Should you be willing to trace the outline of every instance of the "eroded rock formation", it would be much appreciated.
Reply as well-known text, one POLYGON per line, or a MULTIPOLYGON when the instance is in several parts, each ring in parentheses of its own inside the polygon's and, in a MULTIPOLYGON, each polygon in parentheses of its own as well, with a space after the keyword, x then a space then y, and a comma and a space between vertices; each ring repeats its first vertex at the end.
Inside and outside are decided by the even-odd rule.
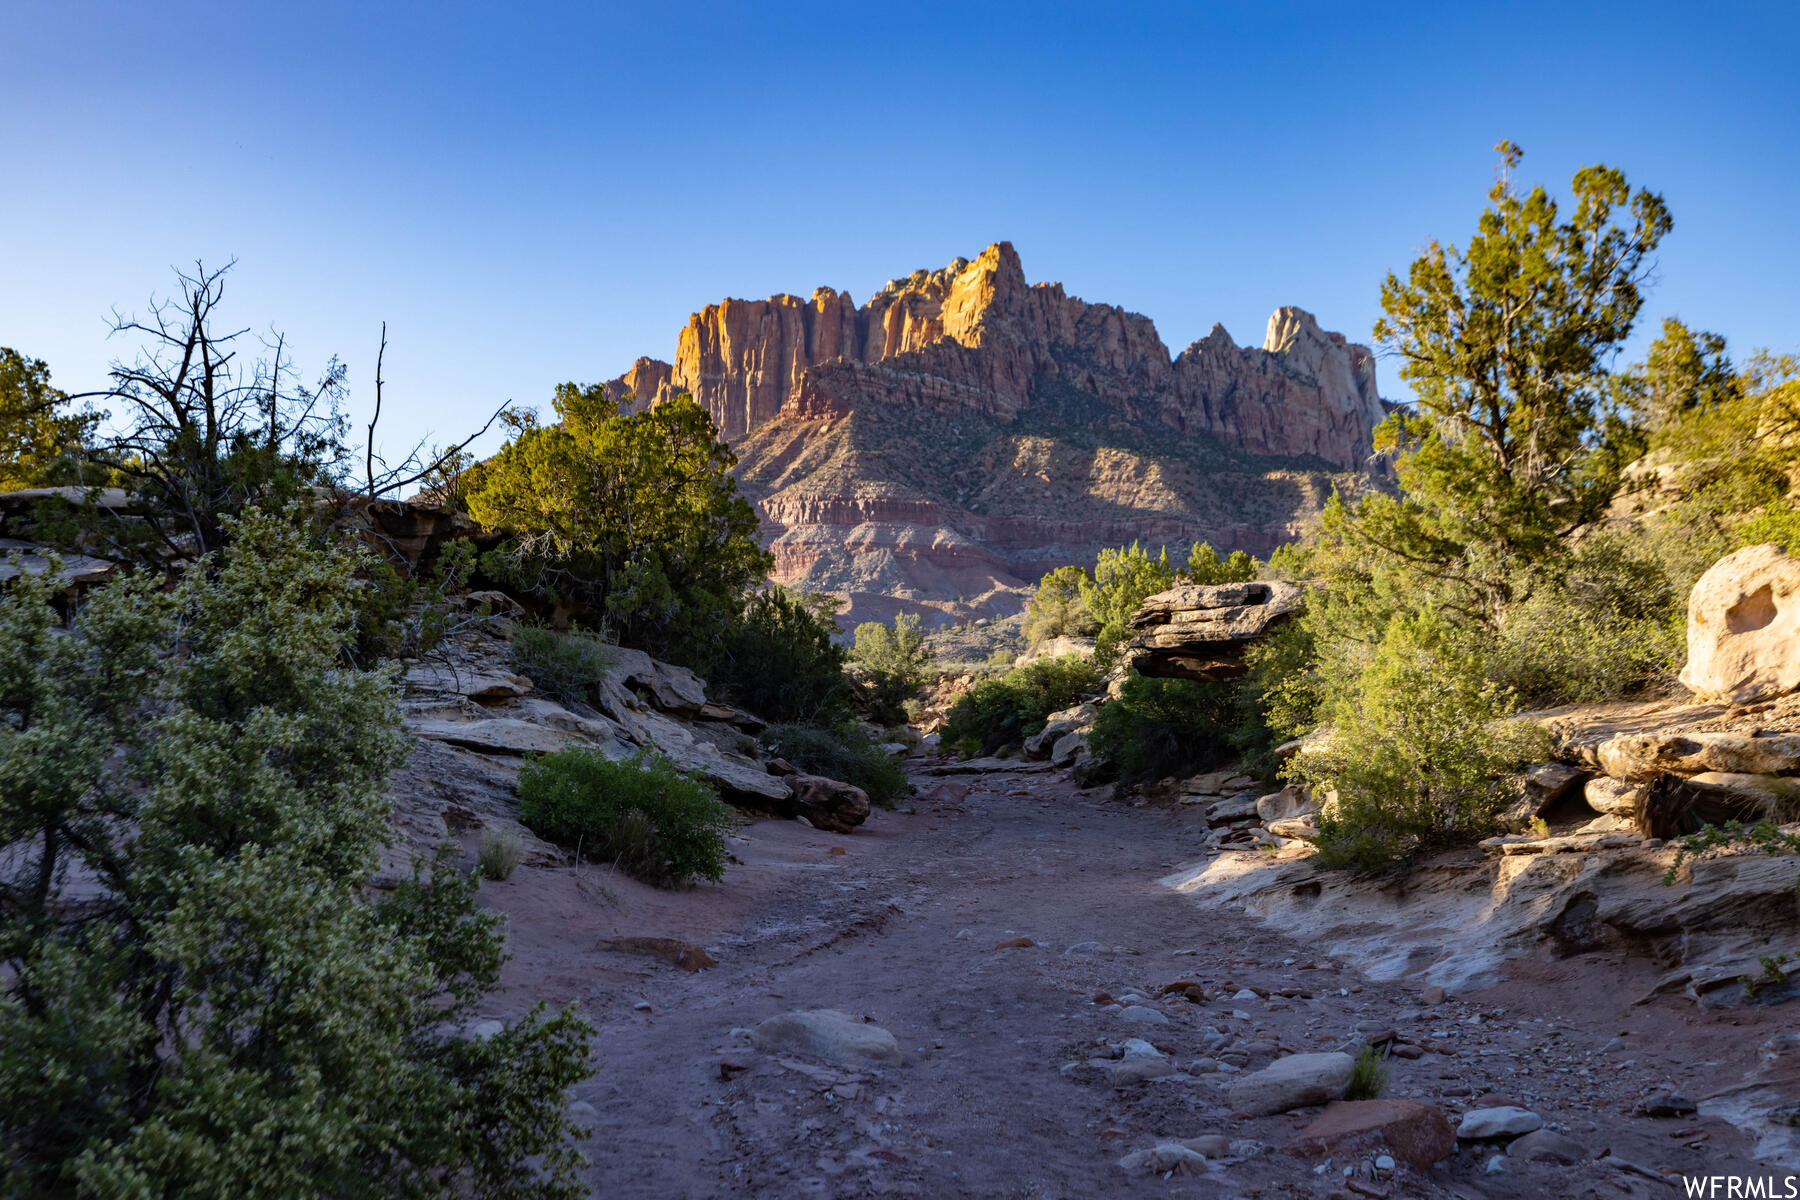
POLYGON ((1217 585, 1181 585, 1146 598, 1129 623, 1136 632, 1127 646, 1133 667, 1142 675, 1216 682, 1243 675, 1246 650, 1303 608, 1304 587, 1287 581, 1258 581, 1217 585))
POLYGON ((1366 484, 1371 428, 1384 414, 1368 349, 1348 342, 1296 307, 1276 310, 1261 347, 1241 347, 1220 327, 1173 358, 1148 317, 1069 296, 1058 283, 1028 284, 1018 255, 1003 241, 977 257, 892 281, 862 305, 836 289, 711 305, 691 316, 671 364, 643 358, 608 387, 641 407, 687 392, 707 408, 740 456, 738 479, 759 510, 779 583, 844 595, 850 620, 885 619, 898 610, 936 610, 958 619, 1016 611, 1028 586, 1046 569, 1091 560, 1100 546, 1140 541, 1181 547, 1198 540, 1263 554, 1308 526, 1333 486, 1353 492, 1366 484))
POLYGON ((1059 283, 1027 284, 1020 259, 1010 243, 1000 241, 972 261, 958 258, 942 269, 892 281, 860 308, 847 293, 820 287, 808 299, 782 294, 763 300, 726 300, 693 314, 679 338, 673 364, 642 358, 611 386, 654 404, 686 391, 711 412, 726 438, 737 440, 779 416, 838 417, 868 403, 908 404, 1014 421, 1059 388, 1070 388, 1131 419, 1158 422, 1181 433, 1202 434, 1251 453, 1284 456, 1314 455, 1341 469, 1359 469, 1370 457, 1369 431, 1383 416, 1370 350, 1320 328, 1312 314, 1292 306, 1271 315, 1262 347, 1239 347, 1221 325, 1173 359, 1149 318, 1068 295, 1059 283))

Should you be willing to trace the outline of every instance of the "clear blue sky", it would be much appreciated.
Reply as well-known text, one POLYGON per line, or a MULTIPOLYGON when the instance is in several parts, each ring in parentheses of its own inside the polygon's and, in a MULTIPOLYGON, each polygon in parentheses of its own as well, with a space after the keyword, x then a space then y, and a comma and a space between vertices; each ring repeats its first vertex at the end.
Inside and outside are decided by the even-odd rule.
POLYGON ((1148 314, 1175 351, 1221 320, 1240 341, 1259 341, 1270 309, 1293 302, 1361 341, 1377 315, 1379 281, 1431 238, 1465 241, 1492 177, 1494 143, 1508 137, 1525 147, 1524 179, 1563 188, 1575 167, 1602 160, 1665 194, 1676 219, 1647 316, 1674 313, 1749 347, 1800 348, 1800 19, 1793 4, 1021 4, 206 4, 6 0, 0 26, 0 343, 46 359, 65 389, 94 388, 121 345, 104 337, 110 308, 138 309, 180 263, 238 258, 228 312, 238 323, 286 330, 303 366, 341 354, 366 402, 380 321, 389 322, 390 439, 429 429, 452 434, 507 397, 542 406, 555 382, 610 377, 641 353, 668 358, 689 311, 720 298, 840 286, 862 300, 885 280, 1010 238, 1031 277, 1148 314))

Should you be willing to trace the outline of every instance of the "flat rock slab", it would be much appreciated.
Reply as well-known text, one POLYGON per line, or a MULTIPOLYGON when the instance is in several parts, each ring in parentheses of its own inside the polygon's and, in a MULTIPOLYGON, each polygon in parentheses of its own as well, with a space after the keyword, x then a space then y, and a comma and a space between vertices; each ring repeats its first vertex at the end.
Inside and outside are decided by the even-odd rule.
POLYGON ((511 755, 523 755, 529 753, 554 753, 570 746, 588 744, 587 739, 575 737, 569 733, 524 720, 501 718, 468 721, 431 719, 411 723, 411 731, 421 737, 486 752, 511 755))
POLYGON ((763 1021, 752 1032, 752 1044, 766 1052, 794 1052, 837 1063, 898 1065, 901 1061, 900 1049, 893 1035, 885 1029, 838 1010, 822 1009, 789 1012, 763 1021))
POLYGON ((1543 1119, 1534 1112, 1517 1106, 1497 1106, 1473 1109, 1464 1116, 1456 1132, 1459 1139, 1481 1141, 1514 1138, 1542 1129, 1543 1119))
POLYGON ((1342 1098, 1348 1087, 1354 1067, 1354 1059, 1342 1051, 1293 1055, 1280 1059, 1263 1069, 1235 1080, 1229 1087, 1228 1098, 1233 1110, 1252 1116, 1268 1116, 1305 1106, 1322 1104, 1342 1098))
POLYGON ((447 693, 479 700, 496 700, 524 696, 533 690, 532 682, 523 676, 500 670, 466 668, 460 669, 442 664, 427 663, 409 669, 405 679, 410 690, 447 693))
POLYGON ((1432 1104, 1410 1099, 1394 1098, 1357 1101, 1335 1101, 1327 1105, 1323 1113, 1298 1135, 1291 1148, 1295 1153, 1310 1156, 1351 1156, 1384 1147, 1398 1159, 1416 1167, 1428 1167, 1456 1153, 1457 1137, 1442 1111, 1432 1104))

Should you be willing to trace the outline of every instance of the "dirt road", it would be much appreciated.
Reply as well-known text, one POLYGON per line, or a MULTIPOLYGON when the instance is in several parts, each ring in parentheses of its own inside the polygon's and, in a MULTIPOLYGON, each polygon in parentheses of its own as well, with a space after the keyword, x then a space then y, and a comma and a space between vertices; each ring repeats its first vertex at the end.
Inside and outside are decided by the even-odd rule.
POLYGON ((1521 964, 1501 987, 1428 1005, 1416 983, 1373 983, 1319 951, 1262 931, 1246 917, 1167 890, 1157 880, 1199 854, 1190 815, 1124 805, 1053 775, 999 773, 969 778, 921 779, 919 796, 846 838, 775 820, 745 825, 723 882, 680 893, 659 893, 601 868, 519 870, 509 882, 483 885, 486 901, 514 918, 503 1012, 576 999, 599 1031, 595 1075, 576 1090, 597 1196, 632 1197, 1558 1196, 1673 1196, 1686 1194, 1657 1172, 1783 1174, 1749 1157, 1745 1139, 1719 1119, 1633 1115, 1646 1093, 1664 1088, 1695 1097, 1749 1068, 1757 1046, 1781 1028, 1782 1013, 1703 1015, 1681 999, 1630 1007, 1651 967, 1599 956, 1521 964), (1284 1055, 1356 1044, 1359 1021, 1430 1049, 1416 1060, 1391 1059, 1388 1095, 1418 1097, 1444 1108, 1453 1126, 1469 1106, 1512 1100, 1603 1159, 1574 1166, 1518 1162, 1490 1174, 1497 1146, 1467 1144, 1438 1168, 1377 1167, 1372 1152, 1305 1158, 1284 1150, 1319 1109, 1253 1119, 1232 1113, 1228 1084, 1284 1055), (900 1065, 842 1064, 754 1048, 745 1031, 783 1011, 841 1009, 892 1031, 903 1053, 900 1065), (706 947, 718 965, 694 974, 643 955, 594 950, 597 938, 674 937, 706 947), (1208 1161, 1170 1176, 1118 1165, 1130 1151, 1208 1134, 1208 1161), (1169 1062, 1162 1077, 1116 1084, 1110 1055, 1132 1037, 1150 1042, 1169 1062), (1200 983, 1203 1003, 1157 992, 1178 978, 1200 983))

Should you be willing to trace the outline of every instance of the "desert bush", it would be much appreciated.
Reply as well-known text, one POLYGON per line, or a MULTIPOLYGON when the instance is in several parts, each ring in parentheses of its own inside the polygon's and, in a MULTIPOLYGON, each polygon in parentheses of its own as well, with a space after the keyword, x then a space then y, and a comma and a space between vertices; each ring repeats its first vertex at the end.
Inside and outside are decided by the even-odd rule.
POLYGON ((547 1020, 537 1012, 487 1041, 460 1035, 496 987, 505 946, 497 919, 476 907, 475 881, 442 855, 372 903, 361 892, 393 835, 385 781, 408 748, 390 673, 346 669, 363 556, 254 511, 219 521, 227 549, 192 566, 172 594, 147 577, 129 576, 94 593, 59 632, 46 579, 23 575, 0 586, 0 838, 11 846, 0 871, 0 1191, 9 1196, 258 1196, 572 1198, 582 1194, 565 1090, 585 1076, 588 1028, 569 1011, 547 1020))
POLYGON ((523 846, 517 838, 507 834, 488 831, 483 837, 478 853, 478 861, 481 874, 484 878, 497 881, 506 881, 523 859, 523 846))
POLYGON ((723 874, 726 832, 733 826, 731 811, 708 785, 678 770, 664 757, 647 754, 616 763, 592 748, 574 748, 530 759, 521 771, 518 786, 522 821, 535 832, 592 860, 613 860, 640 879, 663 886, 680 886, 696 876, 716 882, 723 874))
POLYGON ((769 720, 829 725, 848 718, 851 689, 844 672, 846 653, 834 640, 837 629, 834 614, 838 602, 831 596, 797 594, 775 586, 751 595, 723 634, 709 663, 699 668, 713 685, 745 708, 769 720))
POLYGON ((512 535, 494 562, 515 584, 573 605, 618 632, 621 641, 699 669, 772 561, 756 544, 757 518, 729 472, 736 459, 706 412, 686 396, 642 412, 623 415, 603 385, 576 386, 558 385, 553 399, 558 422, 542 425, 527 417, 514 416, 515 436, 491 459, 470 471, 464 492, 470 515, 485 527, 512 535))
POLYGON ((1245 735, 1237 728, 1246 715, 1239 705, 1237 688, 1231 684, 1141 677, 1133 672, 1118 697, 1100 707, 1088 742, 1093 754, 1104 760, 1120 783, 1185 774, 1215 765, 1238 752, 1245 735))
POLYGON ((537 688, 563 701, 592 701, 594 687, 604 679, 613 662, 603 639, 597 634, 581 631, 560 632, 544 625, 514 623, 511 635, 511 659, 514 669, 531 680, 537 688))
POLYGON ((1083 656, 1074 655, 1034 662, 996 679, 984 680, 957 701, 950 711, 940 737, 944 745, 960 748, 967 744, 977 745, 980 753, 991 754, 1017 744, 1042 729, 1049 715, 1077 704, 1098 686, 1101 676, 1092 662, 1083 656))
POLYGON ((1087 608, 1082 597, 1082 583, 1092 581, 1086 569, 1078 566, 1064 566, 1047 573, 1040 579, 1034 598, 1029 602, 1023 631, 1028 646, 1034 648, 1058 636, 1093 636, 1099 630, 1099 622, 1087 608))
POLYGON ((1364 1046, 1355 1059, 1345 1098, 1352 1101, 1377 1099, 1385 1094, 1388 1082, 1388 1066, 1381 1052, 1372 1046, 1364 1046))
POLYGON ((1209 542, 1199 542, 1191 548, 1188 560, 1182 574, 1190 582, 1203 585, 1212 585, 1250 581, 1256 577, 1257 561, 1242 550, 1234 551, 1222 559, 1209 542))
POLYGON ((1550 571, 1543 573, 1528 598, 1506 611, 1489 665, 1494 681, 1513 692, 1521 703, 1542 705, 1619 699, 1645 690, 1670 687, 1685 656, 1685 587, 1678 587, 1669 570, 1642 537, 1601 531, 1586 539, 1550 571))
POLYGON ((1417 616, 1395 618, 1352 690, 1336 698, 1324 713, 1334 732, 1321 748, 1294 758, 1289 774, 1321 792, 1335 787, 1338 799, 1321 815, 1320 860, 1325 865, 1372 869, 1434 847, 1474 840, 1491 832, 1513 793, 1506 777, 1540 753, 1532 727, 1500 720, 1514 708, 1513 697, 1487 679, 1482 657, 1489 647, 1438 611, 1429 609, 1417 616))
POLYGON ((1102 670, 1111 669, 1130 634, 1127 623, 1145 598, 1174 586, 1178 575, 1170 563, 1166 546, 1154 558, 1135 542, 1130 547, 1106 548, 1100 552, 1090 578, 1085 575, 1077 581, 1082 603, 1098 624, 1094 661, 1102 670))
POLYGON ((905 721, 905 702, 915 698, 935 660, 920 629, 921 622, 918 614, 897 614, 891 627, 878 622, 865 622, 857 626, 850 658, 861 670, 864 679, 858 699, 872 721, 885 725, 894 725, 905 721))
POLYGON ((772 726, 761 735, 761 744, 771 756, 785 759, 803 772, 827 777, 862 788, 874 803, 889 807, 906 792, 908 785, 904 768, 878 746, 855 724, 847 724, 831 729, 784 724, 772 726))

